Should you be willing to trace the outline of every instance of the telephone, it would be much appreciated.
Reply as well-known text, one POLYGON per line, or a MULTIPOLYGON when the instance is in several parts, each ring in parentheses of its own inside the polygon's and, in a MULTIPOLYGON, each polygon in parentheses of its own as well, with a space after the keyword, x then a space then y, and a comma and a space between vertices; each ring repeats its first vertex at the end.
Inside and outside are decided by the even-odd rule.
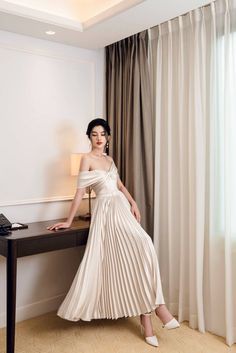
POLYGON ((10 234, 11 226, 12 228, 12 223, 2 214, 0 214, 0 236, 2 235, 6 235, 10 234))

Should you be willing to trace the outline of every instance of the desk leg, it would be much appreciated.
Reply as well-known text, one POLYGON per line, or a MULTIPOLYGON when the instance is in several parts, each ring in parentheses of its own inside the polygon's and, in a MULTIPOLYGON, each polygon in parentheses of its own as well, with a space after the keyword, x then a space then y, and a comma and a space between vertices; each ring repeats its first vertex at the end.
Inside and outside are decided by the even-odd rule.
POLYGON ((6 332, 7 330, 6 351, 8 353, 14 353, 15 347, 15 325, 16 303, 16 291, 17 257, 16 242, 11 240, 8 243, 7 267, 7 323, 6 332))

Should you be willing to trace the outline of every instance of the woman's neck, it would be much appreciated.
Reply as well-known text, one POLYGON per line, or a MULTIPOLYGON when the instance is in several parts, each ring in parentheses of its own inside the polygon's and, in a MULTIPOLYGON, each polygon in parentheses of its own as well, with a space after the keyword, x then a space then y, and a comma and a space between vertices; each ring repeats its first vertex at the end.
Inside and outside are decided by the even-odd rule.
POLYGON ((105 153, 101 151, 92 150, 90 153, 94 156, 99 158, 104 157, 105 153))

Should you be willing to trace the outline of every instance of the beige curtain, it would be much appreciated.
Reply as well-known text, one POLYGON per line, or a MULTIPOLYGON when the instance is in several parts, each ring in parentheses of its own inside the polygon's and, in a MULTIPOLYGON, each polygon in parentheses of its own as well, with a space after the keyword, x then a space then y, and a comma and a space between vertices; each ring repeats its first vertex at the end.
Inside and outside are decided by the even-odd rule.
POLYGON ((106 105, 107 119, 111 127, 112 133, 112 138, 109 150, 115 161, 122 181, 136 201, 141 213, 141 224, 152 238, 153 232, 153 204, 154 162, 154 138, 153 119, 148 52, 148 32, 145 31, 106 47, 106 105))
POLYGON ((236 1, 218 0, 205 7, 196 10, 156 27, 151 30, 152 41, 157 45, 156 132, 155 175, 155 210, 154 243, 158 253, 165 297, 172 312, 178 315, 180 321, 187 320, 192 328, 198 328, 202 333, 206 330, 226 338, 226 342, 230 345, 236 342, 236 160, 235 156, 236 146, 236 33, 236 1))

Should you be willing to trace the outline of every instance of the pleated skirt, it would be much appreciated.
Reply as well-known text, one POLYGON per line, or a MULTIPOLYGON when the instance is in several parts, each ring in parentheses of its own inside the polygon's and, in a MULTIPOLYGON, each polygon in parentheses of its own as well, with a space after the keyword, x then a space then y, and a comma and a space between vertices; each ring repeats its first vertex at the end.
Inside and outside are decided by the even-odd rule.
POLYGON ((157 256, 151 239, 132 214, 129 202, 121 191, 108 195, 97 196, 92 207, 92 216, 88 239, 83 258, 69 290, 57 312, 58 317, 72 321, 99 319, 117 319, 121 317, 129 317, 152 311, 161 304, 165 303, 163 295, 157 256))

